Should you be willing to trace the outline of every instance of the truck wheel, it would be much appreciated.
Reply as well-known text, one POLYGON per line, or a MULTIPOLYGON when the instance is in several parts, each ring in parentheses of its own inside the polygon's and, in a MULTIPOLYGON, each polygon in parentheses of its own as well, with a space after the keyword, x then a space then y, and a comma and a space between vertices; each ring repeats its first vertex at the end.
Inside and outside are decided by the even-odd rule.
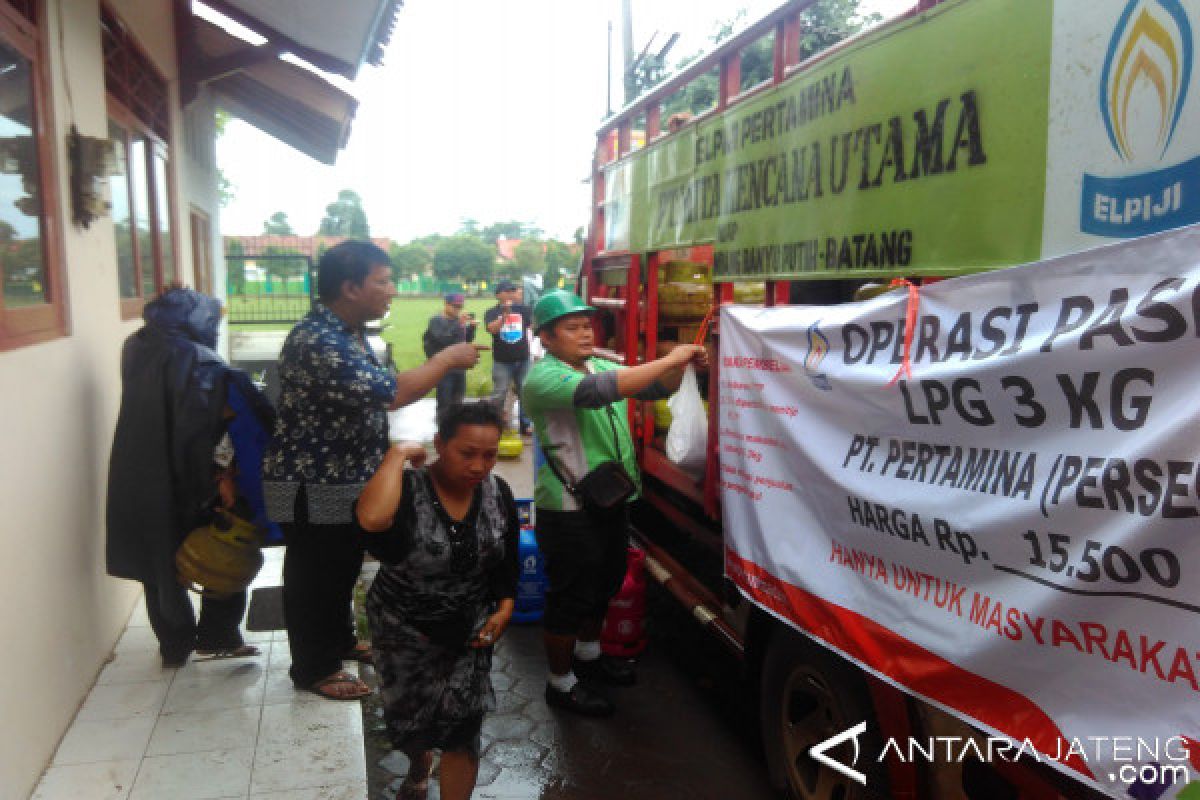
POLYGON ((868 688, 855 666, 788 629, 779 625, 771 636, 763 662, 761 676, 760 715, 762 738, 772 782, 794 800, 860 800, 889 796, 885 766, 877 761, 882 745, 868 688), (863 750, 855 764, 852 740, 828 751, 829 756, 868 775, 866 787, 818 763, 808 754, 811 747, 863 721, 868 723, 867 733, 858 738, 863 750))

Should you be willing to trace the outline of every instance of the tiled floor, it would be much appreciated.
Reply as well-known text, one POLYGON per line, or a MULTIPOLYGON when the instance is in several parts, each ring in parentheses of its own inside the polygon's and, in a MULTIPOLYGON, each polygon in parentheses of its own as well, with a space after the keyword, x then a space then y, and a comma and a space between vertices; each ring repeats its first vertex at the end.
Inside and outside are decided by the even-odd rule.
MULTIPOLYGON (((140 602, 115 650, 113 661, 105 666, 34 793, 33 800, 224 800, 365 800, 367 792, 360 706, 355 702, 333 702, 295 691, 286 672, 291 660, 284 632, 245 634, 263 652, 255 658, 206 662, 191 661, 181 669, 163 669, 143 607, 140 602)), ((266 550, 266 562, 255 586, 280 584, 282 549, 266 550)))

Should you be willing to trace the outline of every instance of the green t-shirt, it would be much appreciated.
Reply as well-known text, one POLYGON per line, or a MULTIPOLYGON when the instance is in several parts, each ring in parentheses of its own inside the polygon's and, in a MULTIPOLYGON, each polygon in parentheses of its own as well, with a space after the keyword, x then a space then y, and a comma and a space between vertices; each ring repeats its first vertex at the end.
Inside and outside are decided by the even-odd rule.
MULTIPOLYGON (((622 399, 600 408, 585 408, 575 406, 575 391, 588 373, 578 371, 548 353, 532 367, 526 379, 522 394, 522 404, 533 423, 543 456, 537 460, 534 498, 537 509, 556 511, 580 510, 580 506, 545 462, 545 458, 554 458, 556 467, 571 481, 576 481, 601 462, 618 460, 616 441, 620 442, 620 458, 626 470, 640 488, 640 481, 628 419, 627 400, 622 399)), ((585 364, 593 375, 622 368, 604 359, 589 358, 585 364)))

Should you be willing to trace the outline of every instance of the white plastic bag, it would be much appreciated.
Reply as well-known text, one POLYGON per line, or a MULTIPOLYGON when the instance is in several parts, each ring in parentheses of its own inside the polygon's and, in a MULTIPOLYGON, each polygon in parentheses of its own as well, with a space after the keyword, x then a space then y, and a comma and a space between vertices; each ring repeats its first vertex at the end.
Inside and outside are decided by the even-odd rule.
POLYGON ((687 365, 679 389, 667 402, 672 418, 665 445, 666 457, 688 473, 698 477, 703 474, 706 462, 708 425, 706 410, 699 389, 693 365, 687 365))

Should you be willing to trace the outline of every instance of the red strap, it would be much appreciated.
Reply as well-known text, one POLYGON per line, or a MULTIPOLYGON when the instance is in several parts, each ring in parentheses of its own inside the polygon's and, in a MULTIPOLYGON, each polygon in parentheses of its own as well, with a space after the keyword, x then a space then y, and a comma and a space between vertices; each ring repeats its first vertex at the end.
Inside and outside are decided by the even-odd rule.
POLYGON ((693 345, 699 346, 703 345, 706 336, 714 315, 715 308, 710 308, 701 322, 693 345))
POLYGON ((917 285, 904 278, 895 278, 890 285, 890 289, 906 285, 908 289, 908 300, 906 312, 905 335, 902 362, 896 374, 888 384, 889 387, 895 385, 903 375, 912 380, 911 363, 911 348, 917 324, 919 304, 919 289, 917 285))

